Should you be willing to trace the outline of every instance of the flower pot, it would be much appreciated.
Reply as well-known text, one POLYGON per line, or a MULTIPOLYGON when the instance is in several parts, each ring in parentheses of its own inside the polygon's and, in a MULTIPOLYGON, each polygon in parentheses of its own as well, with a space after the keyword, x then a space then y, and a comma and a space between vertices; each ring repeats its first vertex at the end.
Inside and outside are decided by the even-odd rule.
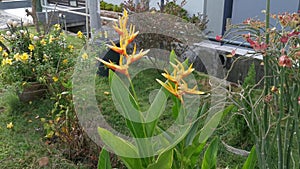
POLYGON ((36 82, 31 82, 27 84, 26 85, 23 89, 23 90, 18 96, 20 100, 20 101, 24 102, 28 102, 39 99, 43 98, 47 93, 48 91, 48 89, 46 85, 36 82))

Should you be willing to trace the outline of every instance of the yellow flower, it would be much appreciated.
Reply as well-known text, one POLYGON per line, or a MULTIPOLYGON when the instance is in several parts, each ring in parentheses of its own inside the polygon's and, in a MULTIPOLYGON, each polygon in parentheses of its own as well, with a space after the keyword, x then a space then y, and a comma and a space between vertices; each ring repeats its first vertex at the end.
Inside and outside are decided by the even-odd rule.
POLYGON ((43 45, 46 45, 47 44, 45 40, 46 39, 43 39, 39 42, 43 45))
POLYGON ((6 65, 7 64, 12 65, 12 59, 6 58, 2 60, 2 65, 6 65))
POLYGON ((3 49, 2 46, 0 46, 0 53, 3 49))
POLYGON ((81 56, 83 60, 89 59, 88 58, 88 54, 87 53, 83 53, 85 54, 81 54, 83 55, 81 56))
POLYGON ((81 39, 83 38, 83 33, 80 31, 77 32, 77 37, 81 39))
POLYGON ((67 64, 68 63, 68 59, 64 59, 62 62, 63 64, 67 64))
POLYGON ((53 42, 54 39, 52 35, 50 35, 49 40, 49 44, 53 42))
POLYGON ((158 79, 155 80, 160 84, 172 94, 177 97, 181 100, 182 100, 182 96, 179 92, 178 89, 178 85, 174 85, 174 86, 169 82, 167 82, 167 84, 158 79))
POLYGON ((31 52, 32 51, 35 49, 34 45, 30 44, 29 44, 28 48, 31 52))
POLYGON ((73 45, 68 45, 68 49, 71 51, 73 51, 74 47, 73 45))
POLYGON ((17 53, 14 55, 14 59, 17 61, 21 61, 21 58, 19 53, 17 53))
POLYGON ((3 58, 4 57, 8 57, 8 53, 6 51, 2 53, 3 58))
POLYGON ((54 26, 55 30, 60 30, 61 28, 59 24, 55 24, 54 26))
POLYGON ((195 94, 200 95, 205 94, 204 92, 196 90, 197 89, 197 85, 195 86, 191 89, 189 88, 187 83, 185 82, 183 78, 186 77, 192 73, 194 69, 192 67, 192 63, 186 71, 183 65, 183 64, 176 60, 177 64, 177 65, 170 63, 172 65, 173 69, 172 75, 167 72, 162 74, 166 79, 174 83, 175 84, 171 84, 170 82, 165 83, 161 81, 158 79, 156 79, 158 83, 159 83, 167 90, 172 94, 178 98, 183 104, 183 95, 186 94, 195 94))
POLYGON ((119 42, 120 46, 118 46, 113 42, 111 41, 112 45, 106 45, 110 48, 116 52, 120 54, 120 56, 119 65, 115 64, 112 61, 108 62, 98 58, 95 58, 98 60, 108 67, 109 68, 124 74, 129 77, 128 69, 130 64, 140 59, 144 56, 150 51, 148 50, 145 51, 141 50, 137 55, 136 52, 136 45, 134 45, 134 49, 132 54, 127 54, 127 47, 135 38, 138 34, 138 32, 135 32, 135 27, 132 25, 130 25, 129 31, 127 30, 128 12, 124 9, 123 15, 119 20, 113 27, 118 34, 120 35, 120 40, 119 42), (123 63, 123 60, 125 60, 125 63, 123 63))
POLYGON ((55 82, 57 82, 59 80, 58 77, 54 76, 53 78, 52 76, 52 80, 55 82))
POLYGON ((14 126, 12 122, 11 122, 7 124, 7 129, 12 129, 14 126))
POLYGON ((114 63, 110 61, 110 62, 105 61, 99 58, 95 58, 98 60, 108 67, 109 68, 125 75, 128 77, 129 77, 128 66, 129 65, 123 65, 122 60, 122 56, 123 58, 122 54, 120 57, 120 61, 119 65, 115 64, 114 63))
POLYGON ((20 57, 20 58, 22 62, 26 62, 29 58, 29 55, 27 53, 23 53, 20 57))
POLYGON ((43 56, 43 61, 47 62, 49 57, 49 55, 48 57, 45 53, 43 56))
POLYGON ((30 33, 29 36, 31 40, 33 39, 34 35, 35 34, 30 33))
POLYGON ((51 131, 48 133, 47 134, 45 137, 48 138, 52 138, 54 134, 54 133, 55 132, 51 131))

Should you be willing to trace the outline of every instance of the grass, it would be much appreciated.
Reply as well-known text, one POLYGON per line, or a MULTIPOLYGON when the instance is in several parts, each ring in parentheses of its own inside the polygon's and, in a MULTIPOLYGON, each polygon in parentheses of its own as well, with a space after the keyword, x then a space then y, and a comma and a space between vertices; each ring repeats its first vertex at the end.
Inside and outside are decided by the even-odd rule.
POLYGON ((26 168, 41 168, 39 162, 42 157, 46 157, 50 160, 48 164, 45 168, 88 168, 88 166, 83 164, 76 164, 65 157, 62 152, 57 149, 54 144, 48 144, 47 139, 44 138, 45 135, 41 118, 46 117, 51 107, 50 100, 41 100, 33 102, 29 104, 19 102, 17 96, 13 93, 9 93, 2 93, 1 98, 6 100, 6 103, 1 105, 0 119, 0 168, 9 168, 13 169, 26 168), (9 129, 7 128, 7 124, 11 122, 13 123, 13 128, 9 129), (2 108, 6 106, 6 110, 2 108))
MULTIPOLYGON (((66 150, 68 149, 67 145, 59 143, 54 140, 49 140, 45 137, 45 133, 41 119, 42 118, 47 118, 53 107, 53 101, 48 97, 44 99, 35 101, 28 103, 21 103, 18 98, 14 89, 14 87, 4 86, 0 83, 0 98, 1 96, 0 105, 0 168, 10 168, 15 169, 24 168, 67 168, 73 169, 74 168, 91 168, 91 163, 83 157, 81 159, 77 159, 76 162, 69 160, 66 150), (43 157, 50 159, 48 163, 45 167, 41 167, 39 163, 43 157), (9 123, 13 123, 13 128, 9 129, 7 127, 9 123)), ((82 46, 82 41, 74 36, 67 35, 65 39, 73 45, 76 51, 80 51, 82 46)), ((29 27, 30 31, 33 31, 33 28, 29 27)), ((4 33, 5 29, 0 32, 4 33)))
MULTIPOLYGON (((108 78, 104 77, 99 77, 96 81, 96 97, 98 101, 101 112, 104 116, 107 122, 117 131, 123 134, 129 135, 129 131, 126 126, 124 117, 115 109, 110 92, 108 78)), ((149 105, 149 96, 152 91, 161 87, 154 79, 158 78, 164 81, 164 80, 159 71, 152 69, 140 72, 133 80, 133 83, 137 92, 137 95, 139 99, 139 103, 142 109, 144 110, 148 109, 149 105)), ((237 166, 241 167, 247 158, 233 154, 227 151, 225 147, 220 143, 217 161, 218 167, 223 168, 229 167, 230 168, 234 168, 237 166)), ((169 126, 175 121, 172 116, 171 105, 169 101, 168 106, 162 115, 159 120, 159 125, 166 129, 169 126)), ((225 142, 236 138, 226 137, 229 133, 235 131, 232 127, 229 132, 227 128, 229 117, 224 119, 220 126, 217 130, 213 136, 222 137, 223 135, 225 142)), ((211 90, 208 84, 208 78, 204 74, 198 73, 194 74, 198 82, 200 90, 207 91, 211 90)))

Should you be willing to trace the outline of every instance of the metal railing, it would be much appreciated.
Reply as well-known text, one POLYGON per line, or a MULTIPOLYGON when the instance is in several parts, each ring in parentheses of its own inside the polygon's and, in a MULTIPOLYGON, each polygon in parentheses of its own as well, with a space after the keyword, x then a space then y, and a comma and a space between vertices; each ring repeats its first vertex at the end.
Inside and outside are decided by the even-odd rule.
MULTIPOLYGON (((85 5, 81 7, 75 7, 63 5, 53 4, 48 3, 48 1, 46 0, 41 0, 41 5, 44 10, 45 8, 45 15, 46 23, 50 22, 49 21, 48 10, 59 11, 75 14, 83 16, 87 17, 86 18, 86 26, 87 36, 89 36, 89 16, 90 18, 88 7, 88 3, 85 3, 85 5), (81 12, 77 10, 82 10, 85 9, 85 12, 81 12)), ((101 16, 101 19, 111 21, 117 21, 117 19, 106 17, 101 16)))

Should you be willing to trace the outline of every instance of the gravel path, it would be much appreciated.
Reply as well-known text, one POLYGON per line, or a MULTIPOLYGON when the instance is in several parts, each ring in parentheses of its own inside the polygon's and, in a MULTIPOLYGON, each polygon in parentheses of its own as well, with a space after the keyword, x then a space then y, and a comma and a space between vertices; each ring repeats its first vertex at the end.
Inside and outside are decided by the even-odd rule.
POLYGON ((13 20, 18 19, 18 18, 8 14, 2 10, 0 10, 0 29, 4 29, 7 28, 6 23, 8 19, 12 19, 13 20))
POLYGON ((32 21, 31 17, 26 17, 25 8, 17 8, 19 9, 14 9, 0 10, 0 31, 1 29, 5 29, 7 28, 6 23, 8 19, 10 19, 20 21, 22 19, 23 21, 26 20, 30 22, 32 22, 32 21))

